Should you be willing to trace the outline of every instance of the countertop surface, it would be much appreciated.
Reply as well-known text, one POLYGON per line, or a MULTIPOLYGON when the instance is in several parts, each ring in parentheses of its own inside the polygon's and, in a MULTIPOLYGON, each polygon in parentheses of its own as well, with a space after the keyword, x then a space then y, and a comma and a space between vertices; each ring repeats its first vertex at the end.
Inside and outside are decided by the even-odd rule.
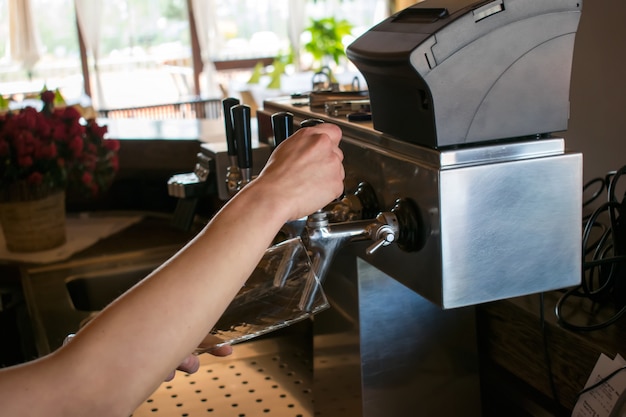
MULTIPOLYGON (((67 220, 68 243, 60 247, 45 251, 26 253, 15 253, 0 249, 0 263, 7 265, 13 264, 26 270, 33 269, 54 267, 58 264, 89 258, 106 256, 163 246, 173 245, 181 245, 189 240, 199 231, 206 221, 198 218, 190 231, 179 230, 171 224, 172 219, 171 215, 164 213, 140 211, 99 211, 84 213, 68 213, 67 220), (97 235, 89 236, 84 236, 95 231, 97 235)), ((0 244, 4 243, 2 237, 0 237, 0 244)))
POLYGON ((206 143, 225 142, 225 126, 223 118, 215 119, 182 119, 156 120, 136 118, 119 119, 99 118, 97 120, 99 124, 107 126, 109 137, 123 141, 132 140, 169 140, 178 141, 192 140, 206 143))
POLYGON ((99 241, 117 233, 142 220, 143 216, 134 214, 93 215, 89 213, 66 214, 64 223, 65 237, 65 243, 50 249, 31 252, 17 252, 8 250, 3 234, 0 233, 0 260, 10 262, 17 262, 25 264, 48 264, 68 259, 76 253, 93 245, 99 241))
MULTIPOLYGON (((126 284, 116 281, 130 272, 142 278, 173 255, 196 235, 203 225, 203 221, 198 220, 189 231, 179 230, 170 225, 171 217, 157 213, 135 212, 141 216, 141 220, 116 233, 109 236, 78 252, 65 260, 44 264, 19 264, 22 286, 32 323, 38 355, 46 354, 59 347, 67 334, 75 332, 95 312, 79 310, 74 304, 67 284, 74 279, 85 279, 94 284, 100 278, 109 278, 114 281, 112 288, 120 294, 126 284), (92 277, 96 281, 89 281, 92 277)), ((86 288, 87 293, 95 290, 86 288)))

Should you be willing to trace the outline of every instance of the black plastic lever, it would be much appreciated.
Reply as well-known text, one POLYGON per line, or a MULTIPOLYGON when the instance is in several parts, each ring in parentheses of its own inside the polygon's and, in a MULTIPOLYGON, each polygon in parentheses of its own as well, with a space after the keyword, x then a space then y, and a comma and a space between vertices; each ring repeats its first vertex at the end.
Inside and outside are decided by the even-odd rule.
POLYGON ((274 136, 275 146, 277 146, 294 133, 294 127, 293 123, 294 115, 289 112, 279 112, 275 113, 271 116, 271 120, 274 136))
POLYGON ((232 157, 237 157, 237 151, 236 144, 234 136, 234 130, 233 121, 232 117, 231 112, 232 107, 240 104, 240 100, 236 98, 229 97, 222 100, 224 120, 225 124, 225 133, 227 144, 227 154, 232 157))
POLYGON ((252 144, 251 121, 251 109, 248 105, 242 104, 238 104, 231 108, 232 119, 234 128, 234 134, 237 152, 237 156, 238 164, 240 169, 250 169, 252 166, 252 144))

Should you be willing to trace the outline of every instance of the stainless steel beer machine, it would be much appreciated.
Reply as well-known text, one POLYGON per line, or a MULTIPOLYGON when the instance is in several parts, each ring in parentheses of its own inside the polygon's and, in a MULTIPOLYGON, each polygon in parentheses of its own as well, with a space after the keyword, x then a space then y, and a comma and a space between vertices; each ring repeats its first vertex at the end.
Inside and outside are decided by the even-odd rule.
MULTIPOLYGON (((331 308, 313 317, 314 415, 397 416, 481 416, 481 395, 474 308, 477 304, 577 285, 581 277, 582 154, 567 150, 564 139, 553 134, 568 129, 570 77, 574 43, 582 7, 581 0, 427 0, 400 11, 369 30, 350 45, 346 54, 367 81, 367 111, 359 111, 354 92, 319 91, 266 101, 258 113, 259 141, 273 146, 294 128, 313 121, 339 124, 343 131, 346 197, 311 215, 298 226, 286 225, 286 234, 301 234, 314 260, 331 308), (348 114, 328 110, 347 109, 348 114)), ((226 171, 216 172, 218 184, 227 184, 226 171)))

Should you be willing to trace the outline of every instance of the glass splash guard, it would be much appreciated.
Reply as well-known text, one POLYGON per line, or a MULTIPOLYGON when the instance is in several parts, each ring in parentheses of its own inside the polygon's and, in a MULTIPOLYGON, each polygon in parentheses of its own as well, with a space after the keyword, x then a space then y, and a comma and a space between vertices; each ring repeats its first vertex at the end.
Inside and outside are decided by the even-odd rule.
POLYGON ((263 257, 248 280, 228 307, 201 346, 196 349, 197 354, 204 353, 224 345, 239 343, 297 323, 329 307, 318 278, 315 274, 307 251, 300 238, 294 238, 279 243, 267 249, 263 257))

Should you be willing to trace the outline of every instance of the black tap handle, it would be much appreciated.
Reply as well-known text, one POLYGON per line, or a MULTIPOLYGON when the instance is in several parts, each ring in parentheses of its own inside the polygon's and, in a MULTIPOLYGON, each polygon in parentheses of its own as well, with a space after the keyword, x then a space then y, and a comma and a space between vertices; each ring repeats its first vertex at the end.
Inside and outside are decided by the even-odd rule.
POLYGON ((244 104, 240 104, 232 107, 231 109, 237 153, 238 164, 240 169, 247 169, 252 167, 252 144, 251 121, 251 110, 250 106, 244 104))
POLYGON ((294 130, 293 122, 294 116, 291 112, 279 112, 278 113, 274 113, 271 117, 272 126, 274 135, 275 146, 277 146, 281 143, 287 138, 293 134, 294 130))
POLYGON ((306 119, 301 122, 300 125, 301 128, 314 126, 317 125, 324 123, 324 120, 316 118, 312 118, 310 119, 306 119))
POLYGON ((234 136, 234 132, 233 121, 231 113, 231 108, 236 105, 240 104, 240 100, 236 98, 230 97, 222 100, 224 120, 225 124, 225 130, 227 145, 227 152, 229 156, 237 156, 237 149, 235 140, 234 136))

